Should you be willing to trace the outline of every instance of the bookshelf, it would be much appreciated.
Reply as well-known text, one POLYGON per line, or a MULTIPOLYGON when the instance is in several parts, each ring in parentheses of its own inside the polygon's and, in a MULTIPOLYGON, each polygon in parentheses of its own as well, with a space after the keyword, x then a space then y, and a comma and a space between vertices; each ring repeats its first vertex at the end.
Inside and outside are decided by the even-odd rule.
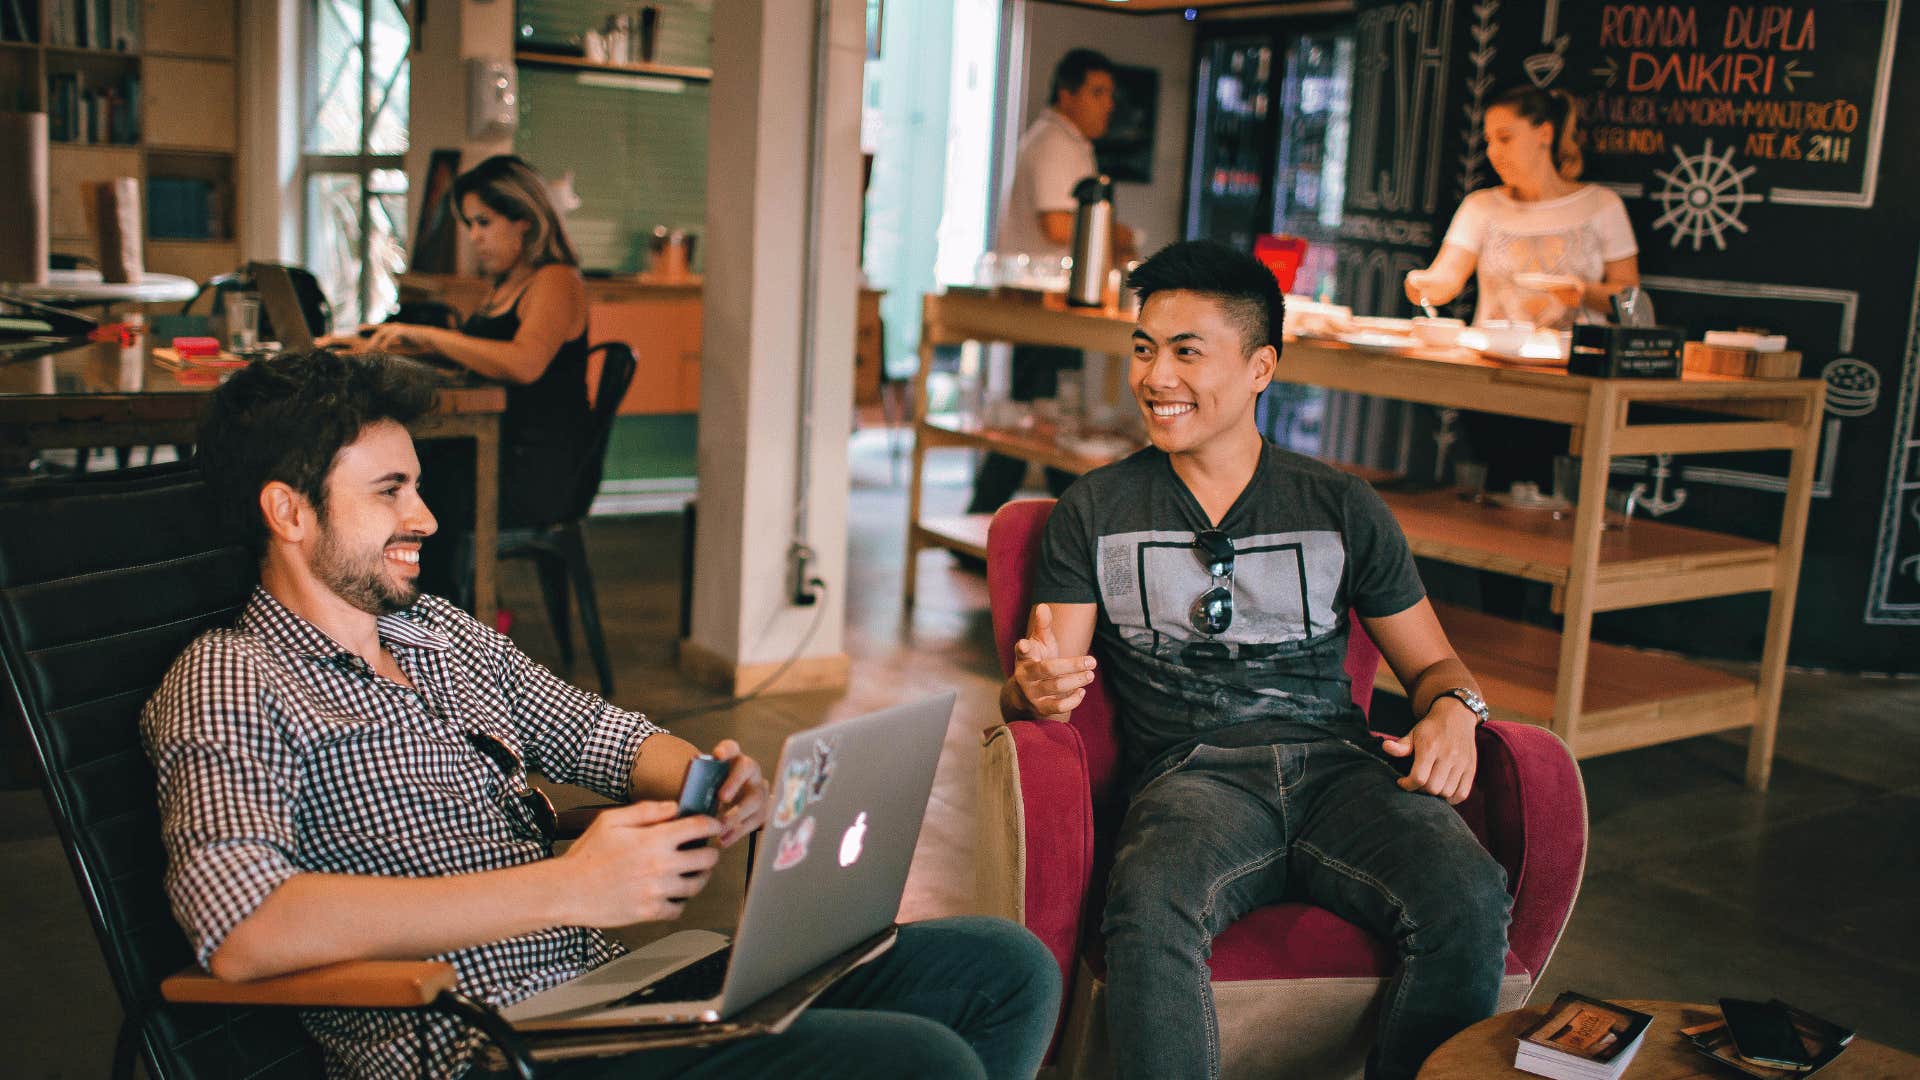
POLYGON ((201 280, 233 270, 241 262, 238 207, 242 178, 238 157, 237 0, 0 0, 0 110, 49 113, 49 216, 53 252, 91 257, 95 246, 82 195, 82 184, 130 175, 141 182, 145 268, 201 280))

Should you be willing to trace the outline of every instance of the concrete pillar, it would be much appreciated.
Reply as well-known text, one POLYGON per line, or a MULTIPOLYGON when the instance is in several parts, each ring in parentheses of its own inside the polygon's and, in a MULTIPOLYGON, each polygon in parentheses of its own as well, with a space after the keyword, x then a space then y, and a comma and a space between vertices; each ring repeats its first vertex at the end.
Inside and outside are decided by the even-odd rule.
POLYGON ((808 0, 719 0, 714 10, 707 200, 705 303, 698 463, 699 495, 690 637, 681 643, 682 671, 734 694, 755 687, 798 652, 799 658, 770 690, 788 691, 845 685, 847 669, 843 640, 848 474, 846 453, 852 395, 860 212, 860 100, 865 50, 862 0, 816 0, 826 12, 822 123, 814 133, 817 4, 808 0), (789 549, 800 539, 814 552, 807 575, 824 581, 824 594, 813 607, 795 604, 789 584, 789 549), (794 506, 801 464, 796 453, 802 422, 811 423, 806 532, 796 536, 794 506), (808 338, 816 357, 810 390, 803 390, 802 363, 808 338), (810 284, 808 243, 815 247, 810 284))

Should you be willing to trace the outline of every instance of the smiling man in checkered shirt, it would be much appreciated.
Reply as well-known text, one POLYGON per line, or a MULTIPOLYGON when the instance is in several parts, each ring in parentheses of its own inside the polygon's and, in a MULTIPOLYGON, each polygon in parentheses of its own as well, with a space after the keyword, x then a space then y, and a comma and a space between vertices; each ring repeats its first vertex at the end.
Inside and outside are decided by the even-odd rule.
MULTIPOLYGON (((417 593, 418 549, 436 523, 417 492, 419 465, 405 425, 432 407, 433 387, 384 357, 312 353, 253 364, 217 391, 199 446, 206 478, 260 552, 261 581, 234 627, 202 635, 177 661, 143 714, 143 731, 157 774, 172 905, 202 964, 220 979, 257 979, 344 960, 440 958, 454 964, 462 990, 502 1006, 598 967, 623 951, 601 929, 678 917, 725 849, 765 823, 770 803, 760 767, 728 739, 712 752, 733 763, 720 791, 720 816, 677 819, 674 798, 696 747, 552 674, 448 601, 417 593), (529 770, 632 804, 603 814, 562 856, 553 856, 551 808, 526 785, 529 770)), ((709 1076, 831 1070, 835 1075, 1030 1076, 1040 1064, 1058 1006, 1058 973, 1048 952, 1024 930, 991 919, 946 919, 905 926, 892 951, 841 980, 785 1033, 702 1049, 654 1051, 572 1066, 566 1077, 709 1076)), ((412 1014, 327 1009, 304 1014, 334 1076, 452 1076, 470 1069, 478 1037, 443 1017, 422 1026, 412 1014)))

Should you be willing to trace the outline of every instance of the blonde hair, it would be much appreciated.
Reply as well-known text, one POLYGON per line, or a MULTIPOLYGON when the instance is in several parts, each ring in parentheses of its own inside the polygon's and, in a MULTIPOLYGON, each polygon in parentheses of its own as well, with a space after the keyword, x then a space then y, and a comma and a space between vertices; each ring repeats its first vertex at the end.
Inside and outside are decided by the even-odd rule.
POLYGON ((1550 148, 1551 159, 1558 174, 1568 181, 1578 180, 1584 168, 1583 144, 1585 135, 1581 122, 1579 103, 1572 93, 1564 89, 1543 90, 1526 85, 1507 90, 1496 97, 1488 107, 1508 107, 1533 126, 1549 125, 1553 133, 1550 148))
POLYGON ((471 193, 491 210, 512 221, 529 223, 521 257, 535 268, 555 263, 578 267, 578 259, 566 235, 543 178, 520 158, 512 155, 495 155, 455 178, 450 197, 456 214, 465 222, 466 218, 462 208, 465 196, 471 193))

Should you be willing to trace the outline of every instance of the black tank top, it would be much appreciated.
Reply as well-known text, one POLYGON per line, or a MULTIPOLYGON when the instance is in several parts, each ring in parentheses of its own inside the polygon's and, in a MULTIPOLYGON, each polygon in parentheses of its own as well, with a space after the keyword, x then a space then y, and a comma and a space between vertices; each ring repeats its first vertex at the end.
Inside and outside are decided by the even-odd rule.
MULTIPOLYGON (((586 391, 587 334, 584 327, 580 335, 562 344, 541 376, 529 384, 506 383, 507 400, 502 422, 502 442, 507 447, 531 445, 570 446, 585 443, 590 412, 586 391)), ((477 312, 460 327, 463 333, 483 339, 509 341, 515 337, 522 323, 517 310, 526 292, 525 288, 506 312, 493 315, 477 312)))

